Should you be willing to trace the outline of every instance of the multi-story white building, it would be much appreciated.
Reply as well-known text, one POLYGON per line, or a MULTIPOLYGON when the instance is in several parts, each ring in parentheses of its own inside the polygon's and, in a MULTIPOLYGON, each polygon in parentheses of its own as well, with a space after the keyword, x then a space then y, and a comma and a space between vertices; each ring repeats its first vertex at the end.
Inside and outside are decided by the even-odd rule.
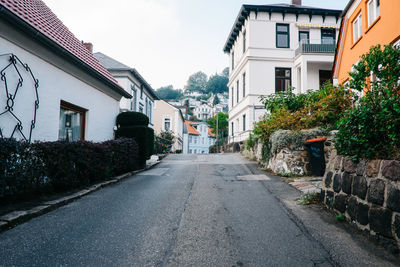
POLYGON ((99 52, 92 54, 113 76, 129 95, 133 96, 130 99, 123 97, 120 102, 120 111, 133 111, 140 112, 148 116, 150 122, 149 127, 153 128, 154 120, 153 116, 154 112, 154 101, 159 99, 155 92, 148 82, 144 79, 136 69, 129 67, 106 55, 99 52))
POLYGON ((287 90, 293 86, 295 93, 303 93, 310 89, 315 90, 319 89, 320 85, 331 78, 331 73, 340 20, 341 11, 302 6, 300 0, 292 0, 290 4, 262 5, 243 5, 235 22, 224 48, 224 52, 230 55, 229 100, 229 142, 241 142, 248 138, 253 126, 266 111, 260 100, 260 96, 267 95, 277 92, 287 90))

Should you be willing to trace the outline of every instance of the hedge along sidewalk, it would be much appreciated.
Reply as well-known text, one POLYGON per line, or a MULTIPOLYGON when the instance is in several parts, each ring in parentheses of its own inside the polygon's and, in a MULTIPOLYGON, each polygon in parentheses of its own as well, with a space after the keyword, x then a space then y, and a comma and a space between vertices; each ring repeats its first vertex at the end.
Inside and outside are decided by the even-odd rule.
POLYGON ((0 232, 11 229, 19 224, 29 221, 29 220, 54 210, 60 207, 68 204, 100 189, 110 185, 115 184, 121 181, 138 173, 148 170, 152 168, 160 163, 163 156, 160 156, 157 161, 150 161, 148 165, 143 169, 129 172, 115 177, 111 180, 103 182, 93 185, 88 188, 72 194, 71 195, 54 200, 44 202, 35 207, 28 210, 20 211, 14 211, 4 215, 0 217, 0 232))

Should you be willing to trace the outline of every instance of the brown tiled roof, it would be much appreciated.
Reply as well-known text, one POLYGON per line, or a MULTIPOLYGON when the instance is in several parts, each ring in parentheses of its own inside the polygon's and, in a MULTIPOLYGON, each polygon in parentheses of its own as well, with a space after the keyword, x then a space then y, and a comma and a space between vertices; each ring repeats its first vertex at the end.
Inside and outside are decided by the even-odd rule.
POLYGON ((99 62, 92 54, 73 34, 51 10, 42 0, 0 0, 0 8, 3 7, 24 21, 57 44, 57 45, 66 50, 73 56, 79 59, 83 63, 87 65, 114 84, 120 87, 117 81, 112 76, 99 62))
POLYGON ((186 126, 187 124, 188 133, 194 135, 200 135, 200 133, 190 124, 193 122, 189 121, 185 121, 186 126))
POLYGON ((213 133, 212 134, 212 130, 209 126, 208 131, 208 135, 212 137, 213 137, 217 136, 213 133))

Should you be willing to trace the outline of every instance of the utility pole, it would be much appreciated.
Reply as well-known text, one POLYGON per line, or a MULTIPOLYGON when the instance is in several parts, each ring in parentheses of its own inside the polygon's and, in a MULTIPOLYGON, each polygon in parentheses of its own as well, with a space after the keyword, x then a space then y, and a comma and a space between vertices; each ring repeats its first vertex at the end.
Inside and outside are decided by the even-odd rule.
POLYGON ((217 153, 219 153, 218 137, 218 114, 217 112, 216 119, 216 141, 217 149, 217 153))

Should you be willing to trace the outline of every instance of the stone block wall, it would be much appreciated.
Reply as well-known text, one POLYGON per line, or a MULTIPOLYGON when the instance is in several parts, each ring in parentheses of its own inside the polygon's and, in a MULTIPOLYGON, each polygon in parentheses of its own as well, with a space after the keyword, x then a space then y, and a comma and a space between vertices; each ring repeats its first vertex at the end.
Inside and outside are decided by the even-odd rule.
MULTIPOLYGON (((304 146, 294 149, 288 147, 280 149, 267 161, 264 160, 262 156, 262 148, 263 146, 261 142, 258 142, 254 149, 247 151, 248 150, 242 151, 244 155, 252 159, 256 159, 260 164, 269 169, 273 172, 280 175, 300 175, 298 176, 310 175, 310 166, 307 148, 304 146)), ((328 163, 330 158, 332 154, 335 150, 333 144, 334 134, 327 136, 317 136, 314 138, 327 138, 324 148, 326 162, 328 163)))
POLYGON ((333 209, 338 213, 345 214, 346 219, 359 229, 367 232, 376 238, 395 252, 398 252, 400 248, 400 162, 392 160, 362 160, 356 163, 346 157, 334 155, 328 164, 323 181, 323 187, 321 191, 321 199, 327 207, 333 209))

